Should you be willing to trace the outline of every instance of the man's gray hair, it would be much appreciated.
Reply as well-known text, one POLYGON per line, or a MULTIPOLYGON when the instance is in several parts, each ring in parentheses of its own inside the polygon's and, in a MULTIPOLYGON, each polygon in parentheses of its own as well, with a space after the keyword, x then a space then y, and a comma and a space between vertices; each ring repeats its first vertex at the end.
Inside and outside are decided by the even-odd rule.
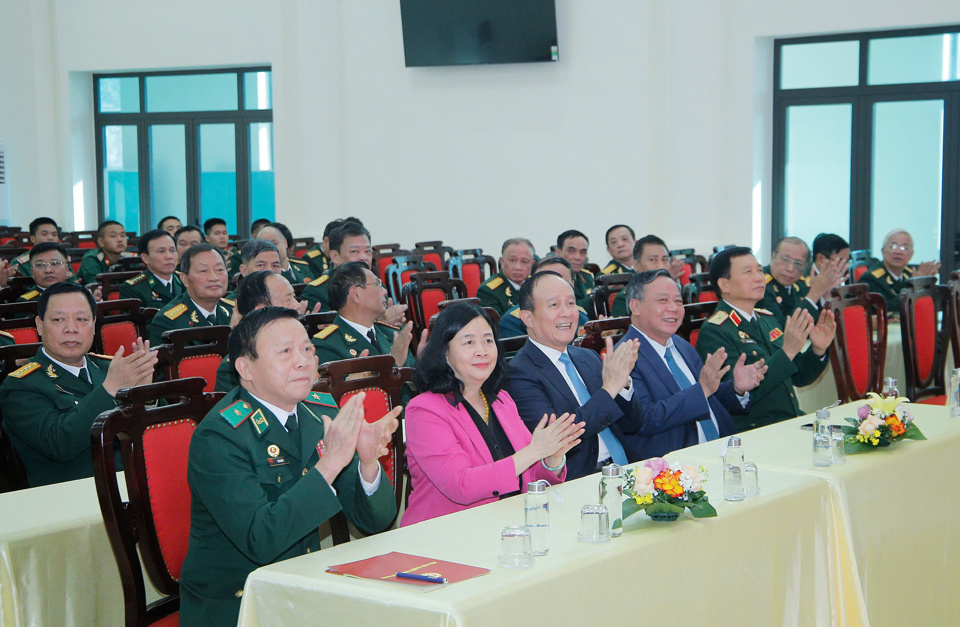
POLYGON ((259 255, 264 252, 275 252, 279 255, 279 251, 276 245, 272 242, 262 239, 252 239, 245 243, 241 249, 241 263, 247 265, 259 255))
POLYGON ((516 244, 522 244, 526 245, 529 249, 532 256, 535 256, 536 254, 534 246, 530 240, 525 238, 512 238, 505 241, 502 246, 501 251, 502 255, 506 250, 509 247, 516 244))
POLYGON ((674 280, 669 271, 662 269, 643 271, 635 275, 624 289, 628 308, 631 300, 643 301, 645 290, 647 286, 657 279, 663 277, 671 279, 677 286, 680 290, 680 284, 674 280))

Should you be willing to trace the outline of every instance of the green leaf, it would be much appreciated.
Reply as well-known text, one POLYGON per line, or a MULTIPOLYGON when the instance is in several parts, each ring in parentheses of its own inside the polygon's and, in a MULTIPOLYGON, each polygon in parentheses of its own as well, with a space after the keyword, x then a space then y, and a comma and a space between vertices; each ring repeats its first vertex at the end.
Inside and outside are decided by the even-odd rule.
POLYGON ((876 448, 868 443, 860 442, 854 438, 850 439, 849 438, 844 441, 845 454, 853 454, 864 451, 876 448))
POLYGON ((683 513, 684 507, 668 503, 653 503, 646 508, 647 514, 666 513, 664 512, 677 513, 683 513))
POLYGON ((622 509, 622 514, 623 520, 642 510, 648 506, 642 506, 637 503, 633 498, 628 498, 623 502, 622 509))
POLYGON ((693 505, 689 508, 692 515, 696 518, 716 517, 717 513, 714 507, 708 502, 702 501, 693 505))
POLYGON ((841 431, 846 435, 853 435, 855 436, 858 432, 858 426, 841 426, 841 431))
POLYGON ((911 422, 906 425, 906 429, 904 437, 915 440, 925 440, 927 439, 918 428, 915 423, 911 422))

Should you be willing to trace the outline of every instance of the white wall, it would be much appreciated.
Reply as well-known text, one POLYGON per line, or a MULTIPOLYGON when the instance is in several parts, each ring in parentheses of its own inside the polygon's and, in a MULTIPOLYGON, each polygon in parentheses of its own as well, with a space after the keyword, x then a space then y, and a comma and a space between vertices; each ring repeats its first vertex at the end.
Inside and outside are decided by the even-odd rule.
POLYGON ((318 235, 326 221, 336 216, 359 215, 379 242, 442 238, 455 246, 480 246, 495 252, 505 237, 530 236, 542 253, 564 228, 582 228, 594 242, 592 260, 604 263, 603 231, 620 220, 665 237, 670 245, 706 248, 718 243, 769 244, 771 54, 772 37, 960 22, 960 4, 952 0, 773 3, 756 0, 557 0, 560 63, 405 69, 397 0, 235 0, 224 18, 223 4, 199 0, 152 3, 119 0, 79 3, 69 0, 0 0, 0 54, 17 61, 0 65, 0 140, 9 142, 13 212, 21 224, 45 210, 72 229, 75 184, 83 182, 83 211, 87 226, 95 222, 94 173, 91 120, 72 99, 83 98, 82 83, 91 72, 269 63, 274 69, 278 217, 300 235, 318 235))

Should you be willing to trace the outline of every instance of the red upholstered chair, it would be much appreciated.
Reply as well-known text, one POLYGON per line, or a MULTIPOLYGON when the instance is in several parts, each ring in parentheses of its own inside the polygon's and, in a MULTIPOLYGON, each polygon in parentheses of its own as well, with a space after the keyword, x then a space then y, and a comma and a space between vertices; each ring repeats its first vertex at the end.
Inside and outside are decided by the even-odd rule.
POLYGON ((425 241, 415 243, 413 254, 422 255, 425 262, 434 263, 438 270, 447 270, 448 263, 453 253, 453 248, 443 245, 442 241, 425 241))
POLYGON ((82 231, 66 232, 62 234, 61 240, 68 243, 74 248, 83 249, 87 250, 97 248, 97 241, 96 243, 97 233, 96 229, 91 231, 82 231))
POLYGON ((716 302, 719 300, 719 290, 711 283, 709 273, 699 273, 690 275, 690 280, 688 284, 683 287, 683 303, 716 302))
POLYGON ((327 312, 311 313, 300 316, 300 321, 304 326, 308 334, 311 338, 323 328, 333 323, 338 315, 336 311, 329 311, 327 312))
POLYGON ((25 302, 0 304, 0 330, 11 334, 17 344, 29 344, 39 342, 40 340, 36 330, 35 318, 37 313, 37 300, 25 302))
POLYGON ((488 255, 484 255, 482 249, 464 249, 455 251, 448 261, 448 270, 453 278, 457 278, 463 280, 467 288, 467 294, 471 297, 475 296, 480 285, 488 278, 497 272, 495 259, 488 255))
MULTIPOLYGON (((447 300, 437 303, 438 313, 431 316, 429 324, 432 327, 439 315, 439 312, 442 312, 445 307, 453 303, 468 303, 480 306, 480 302, 478 298, 472 297, 474 298, 468 298, 447 300)), ((484 311, 487 313, 494 325, 499 324, 499 315, 496 310, 490 307, 483 307, 484 311)))
POLYGON ((436 272, 416 272, 410 274, 409 281, 403 288, 403 295, 404 301, 408 306, 407 317, 414 322, 414 327, 417 337, 425 329, 429 327, 432 316, 439 312, 438 304, 444 301, 467 297, 467 290, 463 281, 450 278, 450 274, 444 270, 436 272))
POLYGON ((591 319, 596 319, 602 316, 610 316, 612 311, 612 303, 618 292, 625 288, 634 275, 627 273, 605 275, 601 274, 596 275, 596 285, 590 296, 590 310, 588 313, 591 319))
POLYGON ((189 539, 191 494, 187 481, 188 446, 196 426, 223 396, 222 392, 203 394, 204 381, 198 377, 122 389, 117 395, 118 407, 99 416, 91 429, 94 477, 107 534, 119 569, 124 599, 125 624, 129 627, 150 625, 176 626, 178 622, 180 575, 189 539), (165 596, 147 606, 143 574, 145 570, 156 589, 165 596), (114 452, 115 443, 119 445, 124 474, 118 474, 114 452), (126 488, 126 501, 120 486, 121 476, 126 488), (158 399, 165 399, 167 404, 152 405, 158 399))
POLYGON ((294 254, 297 258, 301 258, 315 245, 315 241, 313 237, 304 237, 300 238, 294 238, 293 241, 288 243, 290 245, 294 247, 294 254))
POLYGON ((410 255, 394 256, 391 264, 386 267, 386 278, 384 284, 395 303, 400 303, 403 295, 402 291, 404 284, 408 283, 412 274, 418 272, 439 271, 438 267, 431 262, 424 261, 421 255, 411 254, 410 255))
POLYGON ((79 277, 79 270, 83 255, 89 252, 89 248, 81 248, 76 247, 67 249, 68 256, 72 271, 74 275, 79 277))
POLYGON ((713 314, 717 306, 716 302, 702 302, 700 303, 692 303, 684 305, 684 310, 683 319, 677 333, 695 347, 699 336, 700 330, 705 321, 713 314))
MULTIPOLYGON (((0 408, 0 493, 29 488, 24 466, 13 448, 9 438, 2 432, 2 408, 0 408)), ((39 342, 31 344, 18 344, 0 347, 0 385, 8 374, 20 367, 23 361, 34 357, 42 346, 39 342)))
MULTIPOLYGON (((319 365, 319 379, 313 386, 314 391, 330 393, 341 407, 353 396, 361 392, 365 393, 364 403, 365 419, 370 423, 377 421, 393 408, 401 404, 401 387, 412 379, 413 368, 397 368, 392 355, 382 355, 329 362, 319 365)), ((402 423, 394 433, 389 453, 379 459, 385 476, 393 485, 398 509, 404 495, 404 477, 406 473, 405 452, 402 423)), ((349 540, 349 532, 342 512, 330 520, 334 544, 340 544, 349 540)))
POLYGON ((706 258, 701 255, 696 254, 693 248, 679 249, 669 251, 670 256, 674 258, 684 258, 684 265, 680 279, 681 286, 687 285, 690 281, 690 275, 707 272, 709 269, 706 258))
POLYGON ((124 271, 102 273, 97 275, 97 281, 101 287, 101 298, 103 301, 119 299, 119 290, 122 283, 141 274, 141 270, 130 270, 124 271))
POLYGON ((878 294, 869 293, 865 284, 856 284, 832 289, 829 305, 835 316, 837 328, 831 351, 831 361, 839 399, 844 403, 863 398, 870 392, 881 393, 886 354, 887 336, 886 309, 884 298, 878 294))
POLYGON ((8 261, 8 262, 29 251, 29 247, 7 246, 0 246, 0 259, 8 261))
POLYGON ((231 328, 227 326, 210 326, 166 331, 161 337, 163 343, 158 350, 158 359, 166 380, 170 380, 193 377, 203 378, 206 382, 205 392, 213 392, 217 370, 223 357, 228 354, 228 340, 231 328))
POLYGON ((952 339, 954 362, 954 368, 960 368, 960 271, 955 271, 951 273, 950 282, 951 301, 952 339))
POLYGON ((946 401, 945 365, 953 326, 950 287, 937 284, 937 276, 909 279, 909 287, 900 292, 901 332, 906 370, 906 396, 915 402, 927 404, 944 405, 946 401))
POLYGON ((574 341, 575 345, 593 350, 602 356, 605 351, 605 338, 610 337, 614 344, 621 339, 629 328, 631 323, 630 317, 620 317, 601 320, 593 320, 584 325, 584 334, 574 341))
POLYGON ((869 267, 879 260, 873 257, 870 250, 857 250, 851 251, 848 270, 849 276, 848 280, 852 284, 858 282, 862 275, 866 272, 869 267))
POLYGON ((101 354, 114 355, 121 345, 125 347, 125 354, 129 354, 137 338, 147 339, 147 327, 149 323, 158 312, 157 308, 143 308, 139 299, 125 299, 98 303, 93 351, 101 354))
POLYGON ((386 273, 386 269, 392 262, 394 256, 410 254, 410 251, 401 248, 399 243, 387 244, 373 245, 372 264, 371 270, 386 284, 387 282, 386 273))

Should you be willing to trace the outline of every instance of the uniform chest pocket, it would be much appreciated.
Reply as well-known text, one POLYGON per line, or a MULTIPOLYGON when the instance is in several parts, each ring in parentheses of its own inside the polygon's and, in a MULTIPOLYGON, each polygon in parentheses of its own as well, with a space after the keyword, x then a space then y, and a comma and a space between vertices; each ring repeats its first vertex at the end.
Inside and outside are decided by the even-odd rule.
POLYGON ((82 398, 81 396, 76 396, 72 394, 58 391, 53 400, 56 407, 60 410, 69 410, 77 406, 82 398))
POLYGON ((282 491, 288 484, 292 483, 295 477, 294 471, 298 469, 292 468, 290 464, 276 466, 263 466, 258 469, 258 476, 261 484, 265 486, 271 486, 282 491))

